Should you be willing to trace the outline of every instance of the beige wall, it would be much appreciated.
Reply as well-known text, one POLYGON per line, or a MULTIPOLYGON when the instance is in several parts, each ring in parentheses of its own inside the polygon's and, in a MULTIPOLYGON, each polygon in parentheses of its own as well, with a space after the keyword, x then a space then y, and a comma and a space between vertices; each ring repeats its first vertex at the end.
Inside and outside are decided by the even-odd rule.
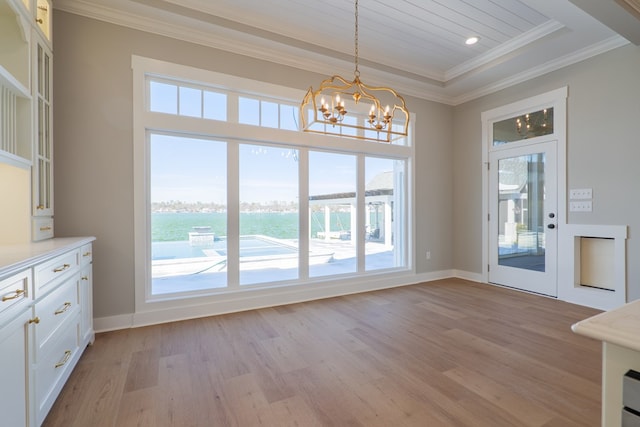
POLYGON ((482 158, 480 113, 484 111, 568 85, 567 170, 568 188, 593 188, 593 213, 569 213, 568 222, 577 224, 629 225, 629 237, 627 244, 627 278, 629 299, 640 299, 640 242, 634 239, 636 227, 640 227, 640 165, 640 141, 638 129, 640 122, 640 46, 629 45, 474 101, 456 107, 454 115, 453 153, 454 175, 454 227, 453 231, 454 249, 453 265, 457 269, 481 274, 482 188, 480 177, 482 158))
MULTIPOLYGON (((315 85, 327 77, 133 30, 57 11, 54 15, 54 62, 55 214, 56 236, 93 235, 97 237, 94 250, 94 315, 99 318, 134 312, 134 265, 132 95, 131 55, 135 54, 306 90, 311 83, 315 85)), ((453 184, 451 180, 453 108, 435 103, 407 97, 407 105, 416 115, 416 219, 415 236, 418 273, 452 269, 451 210, 453 184), (432 260, 425 261, 426 250, 431 250, 432 260)))

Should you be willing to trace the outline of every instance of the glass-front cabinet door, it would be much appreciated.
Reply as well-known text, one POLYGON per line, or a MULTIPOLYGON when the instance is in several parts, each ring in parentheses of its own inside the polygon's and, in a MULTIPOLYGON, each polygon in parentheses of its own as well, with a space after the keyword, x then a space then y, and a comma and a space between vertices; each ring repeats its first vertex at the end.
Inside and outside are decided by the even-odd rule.
POLYGON ((33 212, 34 219, 33 240, 39 240, 53 236, 53 154, 52 111, 52 52, 38 34, 34 32, 33 37, 34 41, 33 84, 34 121, 36 128, 34 145, 33 168, 33 212))

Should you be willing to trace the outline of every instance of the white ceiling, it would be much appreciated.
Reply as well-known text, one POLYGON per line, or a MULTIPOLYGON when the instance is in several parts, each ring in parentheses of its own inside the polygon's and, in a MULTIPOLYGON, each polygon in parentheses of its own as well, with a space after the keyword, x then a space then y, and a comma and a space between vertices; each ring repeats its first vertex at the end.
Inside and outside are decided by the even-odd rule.
MULTIPOLYGON (((627 40, 610 28, 628 18, 640 28, 640 23, 612 0, 359 0, 359 67, 363 82, 370 84, 386 84, 404 94, 456 105, 626 44, 627 40), (464 39, 473 35, 481 37, 475 46, 465 46, 464 39), (587 14, 587 10, 607 25, 587 14)), ((57 9, 263 59, 327 75, 339 74, 348 79, 354 73, 354 1, 348 0, 56 0, 53 6, 57 9)), ((630 33, 618 28, 621 34, 638 43, 630 33)))

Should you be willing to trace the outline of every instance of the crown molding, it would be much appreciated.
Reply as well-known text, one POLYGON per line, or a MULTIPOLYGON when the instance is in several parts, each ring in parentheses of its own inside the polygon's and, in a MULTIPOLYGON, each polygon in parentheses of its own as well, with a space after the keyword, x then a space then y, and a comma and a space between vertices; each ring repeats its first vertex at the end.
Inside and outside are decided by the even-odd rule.
MULTIPOLYGON (((56 0, 55 9, 125 27, 221 50, 324 75, 350 75, 353 71, 351 57, 347 55, 330 55, 326 52, 317 52, 224 27, 203 23, 204 29, 188 25, 188 21, 170 23, 159 14, 137 13, 117 8, 117 1, 108 6, 82 0, 56 0)), ((501 47, 493 49, 480 57, 452 68, 442 76, 423 76, 368 61, 361 61, 362 74, 369 84, 392 85, 396 91, 405 95, 454 106, 470 101, 600 54, 628 43, 623 37, 616 36, 567 55, 476 89, 459 94, 454 86, 461 83, 461 76, 470 76, 531 43, 565 28, 562 24, 554 20, 550 20, 501 47), (452 84, 453 78, 458 78, 456 84, 452 84)), ((143 11, 149 8, 138 4, 138 9, 143 11)))
POLYGON ((490 50, 484 54, 465 62, 446 71, 444 78, 446 82, 468 73, 473 73, 474 70, 478 70, 491 63, 497 61, 501 58, 566 27, 559 22, 554 20, 550 20, 542 24, 509 41, 490 50))
POLYGON ((629 44, 629 40, 617 35, 598 43, 587 47, 555 60, 550 61, 539 66, 501 80, 493 84, 485 86, 476 90, 468 92, 460 96, 451 99, 451 105, 458 105, 479 98, 520 83, 566 67, 606 52, 623 46, 629 44))

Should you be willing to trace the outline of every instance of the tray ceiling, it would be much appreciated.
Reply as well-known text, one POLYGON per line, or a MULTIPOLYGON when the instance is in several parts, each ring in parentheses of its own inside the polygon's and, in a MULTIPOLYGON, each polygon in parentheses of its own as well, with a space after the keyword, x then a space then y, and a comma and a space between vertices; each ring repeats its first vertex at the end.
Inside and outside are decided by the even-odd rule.
MULTIPOLYGON (((611 22, 606 25, 590 15, 578 0, 359 0, 359 54, 362 79, 370 84, 387 83, 404 94, 456 105, 626 44, 628 40, 616 32, 611 22), (481 38, 477 45, 467 46, 464 42, 470 35, 481 38)), ((354 69, 354 5, 352 0, 268 0, 56 0, 54 5, 57 9, 283 64, 328 75, 337 74, 350 77, 354 69)), ((601 9, 621 12, 621 7, 613 0, 599 0, 601 9)))

